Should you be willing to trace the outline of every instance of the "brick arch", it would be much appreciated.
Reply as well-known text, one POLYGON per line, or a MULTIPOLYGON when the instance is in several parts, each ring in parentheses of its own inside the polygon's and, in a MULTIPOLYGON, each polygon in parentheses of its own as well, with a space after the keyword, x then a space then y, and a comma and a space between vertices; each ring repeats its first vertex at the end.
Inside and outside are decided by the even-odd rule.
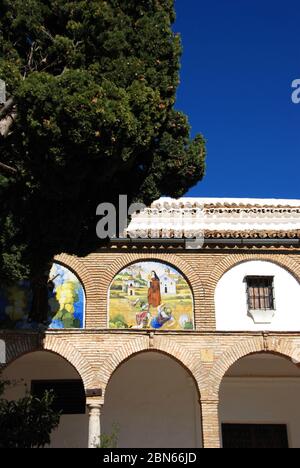
POLYGON ((27 333, 23 335, 18 335, 15 333, 11 333, 3 338, 6 344, 6 359, 7 365, 11 364, 14 361, 23 355, 40 350, 40 344, 39 339, 37 334, 31 333, 27 333))
POLYGON ((233 254, 226 257, 221 261, 217 264, 210 276, 210 281, 216 285, 224 275, 226 273, 234 267, 246 262, 253 261, 264 261, 273 263, 289 271, 297 280, 300 284, 300 264, 288 256, 280 254, 271 254, 254 253, 250 254, 233 254))
POLYGON ((221 384, 224 377, 231 367, 240 360, 248 356, 259 353, 274 354, 296 362, 300 362, 300 339, 293 340, 286 338, 278 338, 265 336, 261 336, 240 342, 233 346, 220 357, 213 367, 209 375, 208 380, 207 391, 209 399, 216 400, 219 398, 219 393, 221 384))
POLYGON ((300 264, 286 255, 280 254, 264 254, 255 252, 246 254, 244 253, 228 255, 224 258, 216 265, 209 278, 208 283, 209 286, 206 291, 207 298, 207 302, 212 309, 210 311, 214 318, 213 327, 213 331, 216 331, 215 297, 215 291, 218 284, 222 277, 230 270, 236 266, 251 261, 264 261, 272 263, 287 270, 300 284, 300 264))
POLYGON ((195 327, 197 329, 203 328, 203 311, 201 311, 205 302, 205 291, 201 281, 196 271, 192 268, 190 264, 175 254, 171 253, 146 253, 141 252, 137 253, 122 253, 103 274, 101 288, 101 295, 105 300, 102 301, 101 316, 102 314, 102 326, 107 327, 108 295, 110 286, 115 276, 126 267, 137 262, 154 261, 165 263, 178 270, 186 279, 192 291, 194 299, 194 305, 195 327))
POLYGON ((127 342, 127 344, 116 349, 106 361, 101 370, 100 378, 104 396, 109 382, 116 370, 124 363, 133 357, 144 352, 159 352, 177 361, 194 379, 199 394, 199 398, 201 398, 205 380, 205 372, 201 363, 198 359, 185 348, 181 347, 171 340, 167 338, 154 338, 153 345, 149 346, 149 336, 145 336, 139 338, 133 339, 127 342))
POLYGON ((82 261, 78 257, 65 254, 61 254, 54 258, 54 262, 62 265, 71 270, 78 278, 82 284, 88 294, 90 282, 92 284, 89 273, 86 267, 82 261))
POLYGON ((95 381, 94 372, 90 364, 80 351, 72 345, 67 341, 57 336, 47 335, 44 340, 42 348, 40 351, 47 351, 52 352, 58 355, 63 358, 73 366, 80 376, 83 382, 85 389, 92 388, 95 381))
POLYGON ((77 349, 65 340, 61 339, 56 336, 46 336, 42 344, 36 340, 27 339, 17 340, 14 342, 7 342, 7 364, 3 367, 7 367, 20 358, 26 355, 37 352, 50 352, 62 358, 70 364, 79 374, 83 382, 85 389, 93 387, 94 377, 94 373, 89 363, 77 349))
POLYGON ((95 307, 94 304, 94 298, 97 294, 97 285, 93 280, 93 276, 86 267, 83 261, 78 257, 65 254, 62 254, 55 257, 54 261, 64 266, 69 269, 77 276, 81 283, 84 289, 85 293, 85 327, 87 327, 87 318, 92 315, 95 307))

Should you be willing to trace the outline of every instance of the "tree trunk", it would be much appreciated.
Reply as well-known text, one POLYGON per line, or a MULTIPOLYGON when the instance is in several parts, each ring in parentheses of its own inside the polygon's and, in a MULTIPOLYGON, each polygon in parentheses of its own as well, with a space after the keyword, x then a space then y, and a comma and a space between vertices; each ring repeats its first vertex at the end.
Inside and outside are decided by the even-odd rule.
POLYGON ((0 172, 8 172, 12 173, 17 174, 18 170, 12 167, 7 165, 0 162, 0 172))
POLYGON ((14 98, 12 97, 10 98, 9 98, 1 109, 0 112, 0 118, 2 119, 7 113, 11 111, 15 104, 14 98))
POLYGON ((48 324, 49 316, 49 307, 48 303, 49 299, 49 293, 52 287, 53 290, 53 283, 49 279, 50 267, 48 266, 40 273, 35 276, 31 281, 32 298, 32 302, 28 318, 30 322, 36 322, 40 324, 48 324))

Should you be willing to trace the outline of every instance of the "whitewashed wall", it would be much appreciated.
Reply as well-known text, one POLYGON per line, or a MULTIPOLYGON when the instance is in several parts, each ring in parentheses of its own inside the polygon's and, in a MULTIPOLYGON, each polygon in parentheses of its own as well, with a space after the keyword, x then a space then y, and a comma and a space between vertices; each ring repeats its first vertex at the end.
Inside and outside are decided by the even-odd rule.
POLYGON ((300 408, 299 404, 300 384, 300 369, 290 361, 279 356, 263 353, 244 358, 234 364, 224 378, 220 390, 220 423, 235 424, 287 424, 289 444, 290 448, 300 448, 300 408))
MULTIPOLYGON (((48 380, 71 379, 79 379, 78 374, 73 367, 61 358, 53 354, 44 352, 36 352, 20 358, 10 365, 3 373, 3 380, 15 381, 13 386, 10 386, 6 392, 5 397, 11 400, 20 398, 25 395, 25 383, 29 391, 31 386, 31 380, 48 380)), ((88 414, 85 415, 65 415, 61 416, 59 428, 52 433, 51 438, 51 448, 86 448, 88 440, 88 414)))
POLYGON ((265 354, 244 358, 233 366, 223 381, 220 392, 220 423, 245 424, 287 424, 289 444, 290 448, 300 448, 300 408, 299 404, 300 384, 300 369, 284 358, 265 354))
POLYGON ((262 330, 279 331, 300 331, 300 285, 293 275, 286 270, 273 263, 265 261, 248 261, 240 264, 234 267, 225 274, 218 283, 215 293, 216 321, 217 331, 258 331, 262 330), (268 276, 274 276, 274 284, 276 311, 271 323, 262 325, 255 324, 252 317, 248 316, 248 310, 246 290, 246 286, 244 279, 247 275, 268 276))
POLYGON ((299 379, 261 379, 235 379, 227 381, 223 384, 221 395, 220 418, 221 422, 225 423, 264 424, 287 424, 289 443, 290 448, 300 448, 300 408, 299 404, 300 384, 299 379))
POLYGON ((113 376, 107 390, 103 413, 103 421, 102 428, 105 433, 110 434, 113 423, 120 425, 119 443, 117 447, 124 448, 190 448, 201 447, 201 426, 200 409, 195 384, 193 380, 185 370, 175 361, 158 353, 145 353, 129 360, 120 367, 113 376))

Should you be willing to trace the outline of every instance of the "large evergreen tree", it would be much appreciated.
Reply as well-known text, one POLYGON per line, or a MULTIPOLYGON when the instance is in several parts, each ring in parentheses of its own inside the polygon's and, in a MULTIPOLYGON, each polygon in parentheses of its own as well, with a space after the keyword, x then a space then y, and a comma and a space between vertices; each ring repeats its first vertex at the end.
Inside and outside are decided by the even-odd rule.
POLYGON ((138 200, 147 204, 162 195, 179 197, 203 177, 205 162, 205 145, 201 134, 191 141, 187 116, 173 109, 178 85, 181 50, 180 37, 171 30, 175 18, 173 0, 0 0, 0 76, 7 84, 7 101, 0 111, 0 194, 1 198, 0 267, 1 278, 12 280, 28 274, 36 291, 45 290, 45 279, 54 255, 63 252, 85 256, 99 244, 95 231, 97 205, 102 202, 117 202, 119 194, 127 194, 129 201, 138 200))

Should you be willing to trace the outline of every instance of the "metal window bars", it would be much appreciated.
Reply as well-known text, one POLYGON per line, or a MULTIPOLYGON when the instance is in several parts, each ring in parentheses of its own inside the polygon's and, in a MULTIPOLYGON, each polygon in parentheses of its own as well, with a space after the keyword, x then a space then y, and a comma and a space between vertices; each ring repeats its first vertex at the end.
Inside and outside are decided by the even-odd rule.
POLYGON ((248 306, 249 310, 275 310, 274 284, 274 277, 264 276, 247 276, 245 279, 247 286, 247 294, 248 306))

